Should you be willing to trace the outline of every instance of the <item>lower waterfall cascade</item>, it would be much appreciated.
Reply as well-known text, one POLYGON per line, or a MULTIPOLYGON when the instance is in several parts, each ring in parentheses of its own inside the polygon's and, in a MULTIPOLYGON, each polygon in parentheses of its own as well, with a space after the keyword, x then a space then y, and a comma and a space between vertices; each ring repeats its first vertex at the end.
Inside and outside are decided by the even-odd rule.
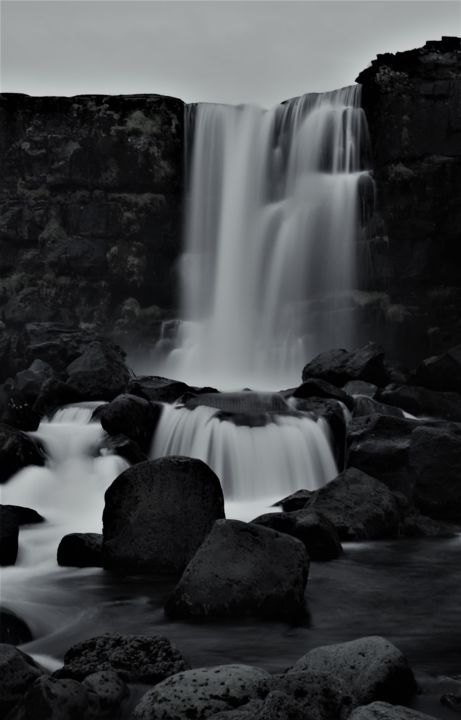
MULTIPOLYGON (((325 93, 301 96, 266 111, 252 105, 234 106, 199 104, 188 108, 188 137, 192 135, 189 174, 189 197, 186 216, 185 246, 180 265, 182 309, 179 330, 172 349, 157 365, 156 371, 196 385, 214 385, 222 389, 239 389, 249 385, 255 389, 276 389, 296 383, 304 363, 319 352, 334 347, 353 346, 355 329, 350 297, 356 281, 357 240, 361 237, 363 187, 372 183, 368 170, 368 137, 366 119, 360 104, 360 85, 325 93)), ((170 348, 171 340, 158 343, 158 353, 170 348)))

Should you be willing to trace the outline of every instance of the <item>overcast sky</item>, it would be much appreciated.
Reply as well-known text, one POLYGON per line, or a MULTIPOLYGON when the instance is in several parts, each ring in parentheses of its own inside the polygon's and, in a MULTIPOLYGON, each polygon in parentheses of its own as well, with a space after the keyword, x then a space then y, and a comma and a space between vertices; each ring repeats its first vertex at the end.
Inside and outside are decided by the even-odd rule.
POLYGON ((281 1, 169 0, 162 2, 151 0, 2 0, 1 5, 1 88, 3 92, 23 92, 35 95, 93 93, 159 93, 180 97, 186 101, 253 102, 268 107, 284 99, 307 92, 328 90, 353 83, 358 73, 380 52, 404 50, 420 46, 428 39, 461 34, 461 2, 437 0, 359 0, 281 1))

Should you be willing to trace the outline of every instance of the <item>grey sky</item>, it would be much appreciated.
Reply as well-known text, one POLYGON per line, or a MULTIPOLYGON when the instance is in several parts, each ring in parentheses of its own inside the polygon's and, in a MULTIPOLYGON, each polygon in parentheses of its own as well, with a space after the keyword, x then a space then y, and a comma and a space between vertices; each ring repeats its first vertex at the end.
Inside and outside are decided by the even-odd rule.
POLYGON ((157 93, 178 96, 186 101, 253 102, 269 106, 289 97, 307 92, 331 89, 352 83, 359 72, 380 52, 410 49, 442 35, 461 35, 461 1, 330 0, 290 2, 248 1, 236 2, 185 0, 158 2, 149 0, 2 0, 1 5, 1 88, 3 92, 24 92, 37 95, 52 94, 69 95, 88 92, 111 93, 157 93))

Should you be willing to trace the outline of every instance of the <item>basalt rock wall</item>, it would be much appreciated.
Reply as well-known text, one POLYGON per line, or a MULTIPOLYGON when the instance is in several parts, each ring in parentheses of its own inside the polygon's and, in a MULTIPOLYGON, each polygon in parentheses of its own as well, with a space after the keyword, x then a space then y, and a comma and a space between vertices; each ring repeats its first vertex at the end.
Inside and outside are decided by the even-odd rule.
POLYGON ((370 226, 364 256, 365 274, 364 287, 370 291, 370 306, 375 325, 368 333, 385 344, 392 354, 410 361, 442 350, 461 342, 461 38, 443 38, 439 41, 428 42, 423 48, 400 53, 379 55, 356 79, 362 86, 362 102, 368 119, 373 155, 373 172, 376 188, 376 211, 370 226))
POLYGON ((3 94, 0 99, 0 317, 8 328, 37 321, 84 325, 109 333, 126 346, 135 340, 137 329, 151 336, 159 319, 166 316, 175 303, 175 271, 182 226, 184 106, 181 100, 156 95, 51 97, 33 97, 17 94, 3 94))

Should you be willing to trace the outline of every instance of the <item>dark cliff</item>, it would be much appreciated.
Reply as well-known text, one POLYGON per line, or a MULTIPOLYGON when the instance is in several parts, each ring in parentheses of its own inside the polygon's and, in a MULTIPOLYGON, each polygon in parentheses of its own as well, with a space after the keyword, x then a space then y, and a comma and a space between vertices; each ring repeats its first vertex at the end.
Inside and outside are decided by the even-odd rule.
POLYGON ((430 41, 422 48, 401 53, 380 55, 356 79, 362 86, 362 101, 368 120, 373 152, 373 172, 376 185, 376 213, 370 228, 368 251, 368 289, 383 292, 378 301, 381 311, 379 336, 397 356, 403 352, 416 358, 461 342, 461 38, 442 38, 442 41, 430 41))
POLYGON ((15 93, 0 96, 0 317, 10 327, 33 321, 55 321, 73 324, 88 324, 128 342, 139 324, 150 335, 155 322, 175 304, 175 264, 180 248, 183 164, 183 101, 159 95, 50 97, 31 97, 15 93))

